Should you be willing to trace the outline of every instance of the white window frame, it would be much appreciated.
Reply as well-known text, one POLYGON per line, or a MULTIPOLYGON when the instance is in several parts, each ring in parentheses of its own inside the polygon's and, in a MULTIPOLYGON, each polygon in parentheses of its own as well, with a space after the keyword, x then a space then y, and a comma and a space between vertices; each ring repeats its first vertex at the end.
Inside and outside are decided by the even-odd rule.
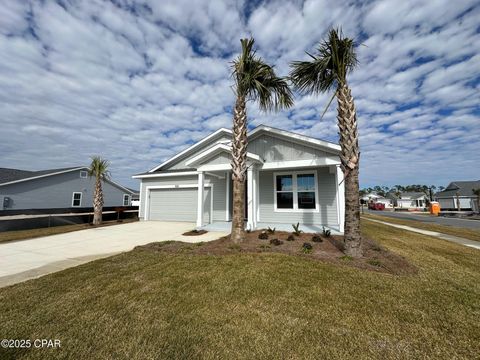
POLYGON ((131 199, 129 194, 123 194, 122 201, 122 206, 130 206, 130 203, 131 199), (128 203, 129 204, 125 205, 125 197, 129 198, 128 199, 127 203, 128 201, 128 203))
POLYGON ((80 173, 80 178, 87 178, 88 176, 88 172, 83 170, 81 170, 80 173))
POLYGON ((72 207, 81 207, 83 194, 82 192, 73 192, 72 195, 72 207), (79 205, 74 205, 75 195, 76 194, 80 194, 80 201, 79 205))
POLYGON ((319 212, 318 184, 317 170, 305 170, 303 171, 296 171, 274 172, 273 175, 273 180, 274 202, 274 212, 294 212, 298 213, 311 212, 319 212), (303 174, 314 174, 315 194, 315 209, 300 209, 298 206, 297 176, 297 175, 303 174), (276 177, 280 175, 292 175, 292 182, 293 202, 293 208, 291 209, 277 208, 277 198, 276 177))

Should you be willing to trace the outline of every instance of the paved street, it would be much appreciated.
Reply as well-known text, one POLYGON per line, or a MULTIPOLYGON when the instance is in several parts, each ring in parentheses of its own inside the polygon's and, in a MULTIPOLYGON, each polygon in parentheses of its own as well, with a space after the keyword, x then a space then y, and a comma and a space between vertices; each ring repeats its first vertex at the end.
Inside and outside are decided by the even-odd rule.
POLYGON ((381 211, 377 211, 369 210, 365 209, 364 212, 369 214, 402 219, 418 221, 422 222, 456 227, 480 230, 480 220, 470 220, 466 219, 450 218, 439 216, 430 216, 422 214, 405 212, 381 211))

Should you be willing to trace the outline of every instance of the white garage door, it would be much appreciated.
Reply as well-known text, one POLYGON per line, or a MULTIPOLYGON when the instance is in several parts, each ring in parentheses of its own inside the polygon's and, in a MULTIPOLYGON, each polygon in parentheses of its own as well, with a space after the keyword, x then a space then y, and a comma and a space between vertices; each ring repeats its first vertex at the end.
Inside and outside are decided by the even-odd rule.
MULTIPOLYGON (((148 220, 175 221, 196 222, 197 216, 197 188, 169 188, 167 189, 151 189, 149 192, 149 207, 148 220)), ((203 223, 210 223, 211 203, 211 192, 209 187, 205 187, 204 192, 204 206, 203 223)))

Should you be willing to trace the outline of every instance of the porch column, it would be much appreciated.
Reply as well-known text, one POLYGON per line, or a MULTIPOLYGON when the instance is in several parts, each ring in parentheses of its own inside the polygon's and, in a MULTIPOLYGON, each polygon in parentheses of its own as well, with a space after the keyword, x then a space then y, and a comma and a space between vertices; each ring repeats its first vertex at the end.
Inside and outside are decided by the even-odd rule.
POLYGON ((197 219, 196 226, 199 227, 203 226, 203 208, 204 188, 204 173, 199 171, 198 176, 198 190, 197 211, 197 219))
POLYGON ((230 221, 230 187, 231 177, 230 172, 227 171, 226 174, 225 179, 226 177, 226 197, 225 195, 226 203, 226 214, 225 219, 227 222, 230 221))
POLYGON ((253 170, 251 166, 250 166, 247 171, 247 218, 248 216, 247 223, 247 229, 249 229, 253 230, 254 228, 254 216, 253 187, 253 170))
POLYGON ((340 166, 338 165, 336 166, 337 194, 337 213, 339 225, 339 231, 343 233, 344 231, 345 208, 345 195, 344 178, 344 174, 340 166))
POLYGON ((258 173, 256 169, 253 169, 252 178, 252 219, 253 229, 256 229, 257 223, 257 205, 258 207, 257 200, 257 184, 258 180, 257 179, 257 175, 258 173))

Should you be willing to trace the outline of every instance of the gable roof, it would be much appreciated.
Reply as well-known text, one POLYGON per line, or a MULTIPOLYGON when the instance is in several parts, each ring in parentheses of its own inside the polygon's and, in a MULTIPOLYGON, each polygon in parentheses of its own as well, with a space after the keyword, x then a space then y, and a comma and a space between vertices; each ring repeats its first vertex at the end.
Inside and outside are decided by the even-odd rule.
MULTIPOLYGON (((70 172, 82 170, 88 170, 88 167, 84 166, 76 166, 78 167, 61 168, 45 170, 37 171, 32 171, 16 169, 8 168, 0 168, 0 186, 4 186, 17 183, 28 181, 51 176, 57 175, 70 172)), ((123 186, 117 183, 112 180, 108 179, 107 182, 123 190, 128 193, 132 194, 138 192, 123 186)))
MULTIPOLYGON (((286 139, 290 141, 296 142, 336 154, 340 154, 341 150, 340 146, 335 143, 296 133, 261 124, 249 132, 247 135, 250 141, 263 134, 267 134, 286 139)), ((136 176, 148 174, 160 171, 168 165, 173 163, 174 161, 192 154, 200 149, 203 144, 225 135, 232 136, 232 130, 225 128, 221 128, 172 157, 145 173, 137 174, 136 176)), ((192 169, 178 169, 176 170, 187 171, 192 169)), ((168 169, 169 173, 173 170, 168 169)), ((230 144, 225 145, 229 146, 230 144)))
MULTIPOLYGON (((193 158, 186 162, 187 165, 192 165, 199 164, 201 161, 223 152, 230 154, 232 149, 230 145, 222 144, 220 143, 204 151, 197 155, 193 158)), ((262 159, 258 155, 248 152, 247 153, 247 157, 255 162, 263 163, 262 159)))
POLYGON ((175 160, 179 158, 192 152, 197 149, 202 145, 216 137, 220 137, 224 135, 230 135, 230 137, 232 133, 231 129, 221 128, 218 130, 190 146, 174 156, 168 159, 159 165, 155 167, 148 171, 148 173, 152 173, 162 168, 171 163, 175 160))
POLYGON ((408 199, 414 200, 420 198, 424 196, 428 196, 425 193, 421 192, 401 192, 399 197, 393 192, 389 192, 386 196, 391 199, 395 200, 396 199, 401 199, 399 200, 405 199, 410 200, 408 199))
POLYGON ((0 168, 0 186, 21 182, 54 175, 72 171, 76 170, 87 169, 86 167, 70 167, 68 168, 61 168, 45 170, 37 171, 32 171, 16 169, 8 168, 0 168))
POLYGON ((475 196, 471 190, 480 188, 480 180, 475 181, 455 181, 450 183, 445 190, 436 193, 435 197, 454 197, 458 195, 461 196, 475 196))

